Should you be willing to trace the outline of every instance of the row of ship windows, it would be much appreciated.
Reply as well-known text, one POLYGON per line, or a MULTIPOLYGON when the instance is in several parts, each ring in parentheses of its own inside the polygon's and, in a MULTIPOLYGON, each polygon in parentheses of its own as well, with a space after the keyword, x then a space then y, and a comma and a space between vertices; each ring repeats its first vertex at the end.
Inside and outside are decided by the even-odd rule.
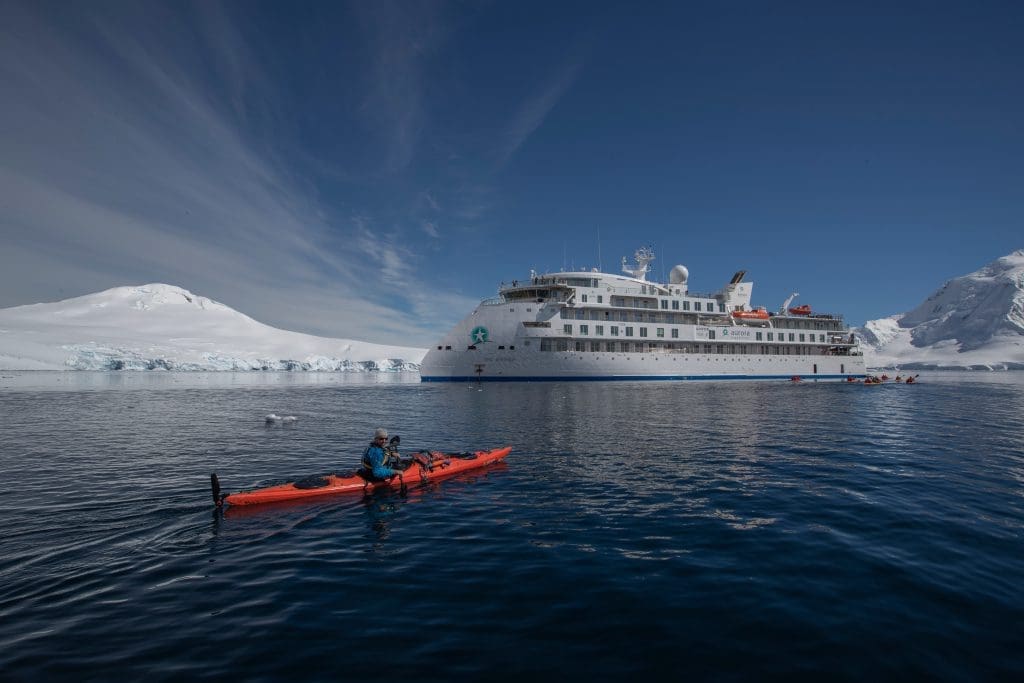
MULTIPOLYGON (((444 345, 443 350, 452 351, 452 346, 450 345, 444 345)), ((476 350, 478 346, 474 345, 467 346, 467 350, 476 350)), ((503 345, 498 345, 498 350, 505 350, 507 346, 503 345)), ((508 345, 508 350, 515 350, 515 345, 508 345)), ((442 350, 442 347, 441 345, 437 345, 437 350, 442 350)), ((529 345, 528 340, 525 344, 529 345)))
POLYGON ((643 342, 622 342, 572 341, 560 339, 542 339, 540 351, 563 352, 567 351, 588 352, 651 353, 658 352, 693 353, 732 355, 836 355, 834 351, 826 347, 805 347, 781 345, 711 344, 663 344, 643 342))
MULTIPOLYGON (((623 311, 606 311, 578 309, 563 309, 559 312, 562 319, 591 320, 647 322, 675 324, 697 324, 699 318, 694 315, 663 313, 646 313, 623 311)), ((795 329, 840 330, 840 325, 838 321, 808 320, 783 320, 777 319, 772 323, 776 327, 795 329)))
MULTIPOLYGON (((691 311, 691 303, 694 311, 702 311, 712 312, 716 310, 721 313, 726 312, 725 304, 710 301, 667 299, 658 299, 661 310, 674 310, 691 311)), ((616 296, 611 296, 610 301, 611 306, 641 308, 656 308, 653 300, 616 296)), ((590 303, 590 299, 593 295, 599 305, 603 303, 603 295, 596 295, 580 294, 581 303, 590 303)))
MULTIPOLYGON (((754 341, 777 341, 826 343, 826 334, 818 334, 771 332, 755 331, 754 341)), ((586 324, 580 324, 578 328, 578 336, 590 336, 590 326, 586 324)), ((605 336, 605 325, 594 325, 594 336, 605 336)), ((566 323, 563 327, 563 333, 570 336, 574 334, 574 325, 566 323)), ((624 331, 624 337, 634 337, 635 328, 631 326, 625 326, 624 331)), ((655 336, 659 338, 666 338, 666 329, 658 326, 655 330, 655 336)), ((649 327, 639 327, 639 338, 649 337, 649 327)), ((614 325, 608 328, 610 336, 620 336, 619 327, 614 325)), ((670 328, 670 338, 679 338, 679 330, 675 328, 670 328)), ((708 330, 708 339, 716 339, 716 330, 708 330)))
MULTIPOLYGON (((716 344, 687 344, 644 342, 623 342, 573 341, 562 339, 541 339, 540 348, 541 352, 566 352, 571 350, 578 352, 643 353, 680 353, 734 355, 777 355, 784 356, 795 355, 799 356, 818 355, 832 356, 839 355, 843 356, 850 355, 849 350, 835 347, 820 347, 776 345, 716 344)), ((499 345, 497 350, 515 350, 515 345, 499 345)), ((437 350, 452 351, 452 345, 439 346, 437 350)), ((469 345, 466 350, 477 350, 477 345, 469 345)))
MULTIPOLYGON (((538 278, 531 279, 531 284, 536 286, 559 285, 566 285, 570 287, 586 288, 587 287, 597 289, 604 285, 599 279, 581 278, 538 278)), ((641 294, 652 295, 667 293, 673 293, 678 295, 682 294, 682 288, 669 289, 668 291, 651 283, 650 285, 640 285, 641 294)), ((518 286, 518 281, 513 279, 513 287, 518 286)))

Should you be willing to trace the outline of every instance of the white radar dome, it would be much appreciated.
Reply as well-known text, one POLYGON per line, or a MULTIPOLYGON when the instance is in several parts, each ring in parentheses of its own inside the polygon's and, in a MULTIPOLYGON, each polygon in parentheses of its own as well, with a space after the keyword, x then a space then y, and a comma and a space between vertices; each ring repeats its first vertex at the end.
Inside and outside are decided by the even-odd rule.
POLYGON ((671 270, 669 276, 670 284, 683 284, 687 282, 688 278, 688 269, 682 265, 676 265, 671 270))

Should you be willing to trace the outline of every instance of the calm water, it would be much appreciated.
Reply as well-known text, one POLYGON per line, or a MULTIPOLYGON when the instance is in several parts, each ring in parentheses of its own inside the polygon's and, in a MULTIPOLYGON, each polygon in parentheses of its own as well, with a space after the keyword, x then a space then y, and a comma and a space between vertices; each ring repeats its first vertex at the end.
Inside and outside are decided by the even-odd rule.
POLYGON ((798 675, 856 680, 921 676, 954 681, 1024 676, 1024 375, 924 375, 918 386, 763 383, 572 383, 437 385, 394 376, 380 381, 334 375, 232 375, 0 373, 0 678, 11 680, 334 679, 399 681, 642 677, 731 679, 798 675), (214 513, 208 488, 211 470, 229 491, 352 466, 378 424, 402 436, 405 449, 515 446, 505 465, 415 491, 214 513), (264 414, 298 415, 294 427, 266 427, 264 414))

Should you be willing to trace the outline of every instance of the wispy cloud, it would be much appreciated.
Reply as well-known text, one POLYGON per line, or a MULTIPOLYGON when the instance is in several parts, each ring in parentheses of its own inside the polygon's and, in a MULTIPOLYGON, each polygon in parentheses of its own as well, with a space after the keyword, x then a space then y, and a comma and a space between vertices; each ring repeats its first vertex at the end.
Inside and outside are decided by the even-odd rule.
POLYGON ((536 93, 521 104, 502 133, 497 155, 497 167, 503 167, 538 128, 575 80, 580 70, 583 61, 574 56, 556 69, 544 84, 536 93))
MULTIPOLYGON (((225 302, 268 324, 315 333, 392 343, 426 344, 435 336, 437 320, 424 317, 431 294, 428 284, 417 279, 414 255, 397 247, 398 238, 379 240, 374 251, 367 249, 367 231, 351 218, 319 203, 315 195, 247 134, 246 117, 257 114, 273 119, 274 95, 244 39, 217 10, 200 15, 201 30, 172 12, 146 21, 136 14, 155 10, 125 5, 107 13, 91 6, 17 6, 7 3, 0 10, 4 34, 0 47, 0 233, 0 306, 71 296, 105 287, 164 280, 225 302), (174 41, 145 28, 176 21, 174 41)), ((399 118, 392 122, 401 132, 392 160, 396 165, 409 155, 416 122, 399 118)), ((401 86, 388 86, 367 100, 393 106, 401 86)))
POLYGON ((362 104, 362 110, 368 123, 387 141, 387 152, 384 159, 386 171, 392 172, 404 169, 412 160, 424 123, 424 77, 425 63, 451 33, 443 18, 443 5, 437 2, 400 3, 389 0, 354 4, 369 44, 372 85, 362 104))
POLYGON ((434 222, 430 221, 423 221, 421 224, 423 231, 429 236, 435 239, 441 238, 438 232, 437 227, 434 222))
POLYGON ((440 211, 441 207, 431 192, 424 191, 417 194, 416 207, 417 210, 424 210, 424 209, 436 212, 440 211))

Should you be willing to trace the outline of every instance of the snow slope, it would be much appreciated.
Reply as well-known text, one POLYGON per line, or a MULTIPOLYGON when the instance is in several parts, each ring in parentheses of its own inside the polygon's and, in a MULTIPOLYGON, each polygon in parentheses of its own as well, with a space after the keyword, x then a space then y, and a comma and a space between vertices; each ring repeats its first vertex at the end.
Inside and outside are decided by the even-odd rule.
POLYGON ((58 302, 22 306, 0 310, 0 370, 172 370, 217 371, 262 370, 385 371, 417 370, 426 349, 380 345, 342 339, 332 339, 276 329, 258 322, 218 302, 167 284, 151 284, 133 287, 121 287, 58 302))
POLYGON ((1024 250, 1018 250, 973 273, 950 280, 918 307, 907 313, 868 322, 857 331, 862 341, 869 367, 936 368, 980 369, 1024 369, 1024 250))

